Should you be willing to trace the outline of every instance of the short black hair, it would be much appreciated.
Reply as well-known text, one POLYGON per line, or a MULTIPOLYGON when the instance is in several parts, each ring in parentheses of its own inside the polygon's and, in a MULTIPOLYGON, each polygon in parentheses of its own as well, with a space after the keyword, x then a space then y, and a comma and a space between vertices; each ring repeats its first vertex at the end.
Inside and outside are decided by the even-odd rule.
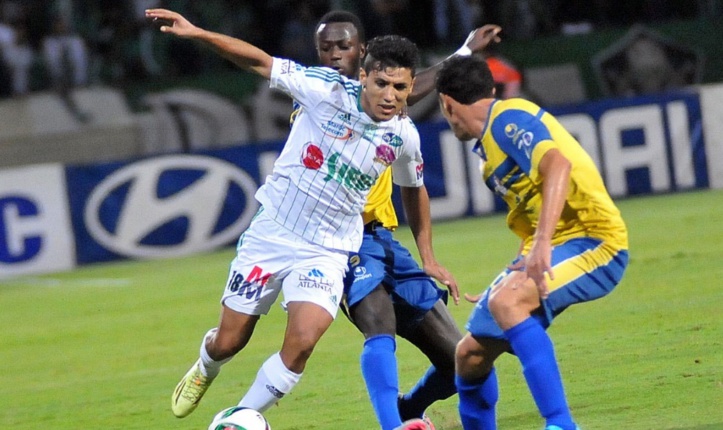
POLYGON ((408 39, 404 37, 396 35, 386 35, 372 38, 367 45, 367 53, 362 66, 367 74, 373 69, 378 70, 382 70, 388 67, 397 68, 409 68, 414 78, 416 68, 419 62, 419 51, 416 45, 408 39))
POLYGON ((484 59, 473 56, 468 56, 462 57, 456 56, 445 61, 442 68, 436 76, 436 88, 439 93, 447 95, 459 103, 466 105, 472 104, 484 98, 489 98, 494 96, 493 90, 495 85, 491 72, 487 63, 484 59))
POLYGON ((315 28, 315 32, 318 32, 320 25, 332 23, 351 23, 356 29, 360 44, 366 44, 365 31, 360 19, 358 16, 350 12, 342 10, 332 10, 321 17, 315 28))

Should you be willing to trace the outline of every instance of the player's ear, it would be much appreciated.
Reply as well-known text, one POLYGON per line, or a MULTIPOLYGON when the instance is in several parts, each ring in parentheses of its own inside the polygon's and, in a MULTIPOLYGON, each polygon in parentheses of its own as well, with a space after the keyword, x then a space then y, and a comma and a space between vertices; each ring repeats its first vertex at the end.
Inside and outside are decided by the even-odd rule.
POLYGON ((359 57, 363 62, 364 57, 366 54, 366 45, 364 44, 360 44, 359 47, 359 57))
POLYGON ((441 93, 438 95, 439 101, 440 109, 443 115, 447 118, 452 115, 453 111, 452 105, 450 102, 450 97, 445 94, 441 93))
POLYGON ((366 84, 367 76, 366 72, 363 67, 361 69, 360 67, 359 78, 360 82, 362 86, 365 90, 366 87, 366 84))

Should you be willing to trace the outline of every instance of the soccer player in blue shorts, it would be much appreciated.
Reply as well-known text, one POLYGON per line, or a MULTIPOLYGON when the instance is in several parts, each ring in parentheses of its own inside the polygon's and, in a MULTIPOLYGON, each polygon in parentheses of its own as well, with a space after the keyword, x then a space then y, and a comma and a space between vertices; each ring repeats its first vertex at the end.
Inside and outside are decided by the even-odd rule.
POLYGON ((554 318, 571 305, 597 299, 610 293, 621 280, 628 261, 628 240, 626 227, 619 211, 611 199, 591 158, 553 116, 533 103, 522 99, 499 100, 494 98, 494 82, 486 61, 473 57, 448 60, 437 77, 440 107, 457 138, 461 140, 478 139, 475 151, 482 159, 481 172, 486 185, 506 202, 509 208, 506 225, 523 240, 519 256, 494 280, 489 288, 480 296, 466 326, 468 332, 456 347, 456 383, 459 395, 459 409, 464 429, 487 430, 496 429, 495 407, 498 397, 497 381, 493 363, 504 352, 514 353, 519 359, 528 386, 548 430, 575 430, 577 426, 570 413, 552 343, 546 331, 554 318))
MULTIPOLYGON (((423 265, 422 269, 405 247, 395 240, 392 233, 399 225, 392 201, 392 169, 388 169, 377 181, 370 191, 363 214, 364 234, 360 251, 350 257, 349 270, 345 279, 345 299, 341 308, 366 338, 361 356, 361 368, 374 410, 383 430, 397 429, 402 423, 421 418, 426 408, 437 400, 445 399, 455 394, 454 375, 454 350, 462 335, 446 307, 447 293, 435 284, 432 276, 448 287, 456 304, 458 300, 457 285, 452 276, 436 261, 432 248, 429 198, 424 186, 417 188, 401 187, 401 196, 423 265), (407 339, 428 357, 432 365, 413 388, 398 399, 399 386, 397 370, 395 333, 407 339)), ((316 28, 315 41, 320 63, 351 79, 357 79, 365 49, 364 30, 358 17, 346 11, 332 11, 321 18, 316 28)), ((480 51, 493 41, 498 41, 499 26, 488 25, 473 32, 454 57, 480 51)), ((434 90, 434 78, 441 64, 417 73, 408 103, 413 104, 434 90)), ((372 137, 398 144, 394 135, 377 134, 372 137)))

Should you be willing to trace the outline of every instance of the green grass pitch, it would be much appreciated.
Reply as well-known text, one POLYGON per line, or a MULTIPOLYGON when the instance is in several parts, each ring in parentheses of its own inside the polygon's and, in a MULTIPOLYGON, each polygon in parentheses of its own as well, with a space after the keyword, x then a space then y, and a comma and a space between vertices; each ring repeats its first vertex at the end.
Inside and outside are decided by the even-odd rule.
MULTIPOLYGON (((263 361, 280 347, 286 316, 278 305, 261 321, 249 346, 225 367, 194 414, 180 421, 170 413, 170 396, 175 384, 197 357, 201 336, 218 322, 219 297, 234 250, 225 249, 215 253, 174 260, 130 262, 89 266, 73 272, 0 281, 0 429, 124 429, 205 429, 216 411, 237 403, 263 361)), ((570 308, 550 328, 574 415, 584 430, 704 430, 723 429, 723 258, 723 190, 626 199, 618 202, 630 229, 631 263, 621 285, 608 298, 570 308)), ((357 366, 363 338, 341 314, 317 348, 302 379, 293 392, 265 414, 275 430, 332 429, 368 430, 378 428, 357 366)), ((435 224, 436 257, 455 274, 463 292, 478 293, 513 256, 519 243, 505 227, 502 215, 435 224)), ((543 426, 522 378, 516 358, 504 355, 497 363, 501 398, 498 408, 500 430, 536 429, 543 426)), ((424 357, 401 339, 398 350, 401 387, 407 390, 429 365, 424 357)), ((460 429, 455 396, 429 409, 438 430, 460 429)), ((458 323, 463 326, 473 306, 466 302, 450 307, 458 323)), ((396 235, 404 244, 413 244, 405 226, 396 235)))

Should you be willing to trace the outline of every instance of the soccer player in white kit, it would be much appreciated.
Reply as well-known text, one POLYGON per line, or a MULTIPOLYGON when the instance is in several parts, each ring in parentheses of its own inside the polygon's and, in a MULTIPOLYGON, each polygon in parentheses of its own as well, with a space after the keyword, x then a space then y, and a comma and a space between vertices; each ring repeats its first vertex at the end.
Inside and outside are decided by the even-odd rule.
POLYGON ((200 357, 179 383, 172 397, 172 410, 177 417, 185 417, 193 411, 224 363, 245 347, 260 316, 267 313, 281 291, 285 294, 283 304, 289 315, 282 348, 262 365, 254 382, 239 404, 263 412, 291 390, 298 381, 317 342, 335 318, 343 291, 343 281, 349 252, 357 252, 361 244, 363 227, 361 214, 369 188, 385 169, 393 165, 394 182, 401 186, 418 187, 423 185, 422 161, 418 133, 410 119, 398 115, 412 89, 418 52, 414 44, 400 36, 386 36, 370 40, 359 82, 350 80, 329 68, 306 68, 290 60, 274 58, 244 41, 198 28, 177 13, 161 9, 151 9, 145 16, 162 21, 161 32, 202 42, 239 66, 269 79, 271 86, 284 91, 303 107, 303 114, 296 118, 288 139, 270 175, 255 196, 262 206, 249 227, 241 236, 223 296, 220 324, 206 334, 201 344, 200 357))

